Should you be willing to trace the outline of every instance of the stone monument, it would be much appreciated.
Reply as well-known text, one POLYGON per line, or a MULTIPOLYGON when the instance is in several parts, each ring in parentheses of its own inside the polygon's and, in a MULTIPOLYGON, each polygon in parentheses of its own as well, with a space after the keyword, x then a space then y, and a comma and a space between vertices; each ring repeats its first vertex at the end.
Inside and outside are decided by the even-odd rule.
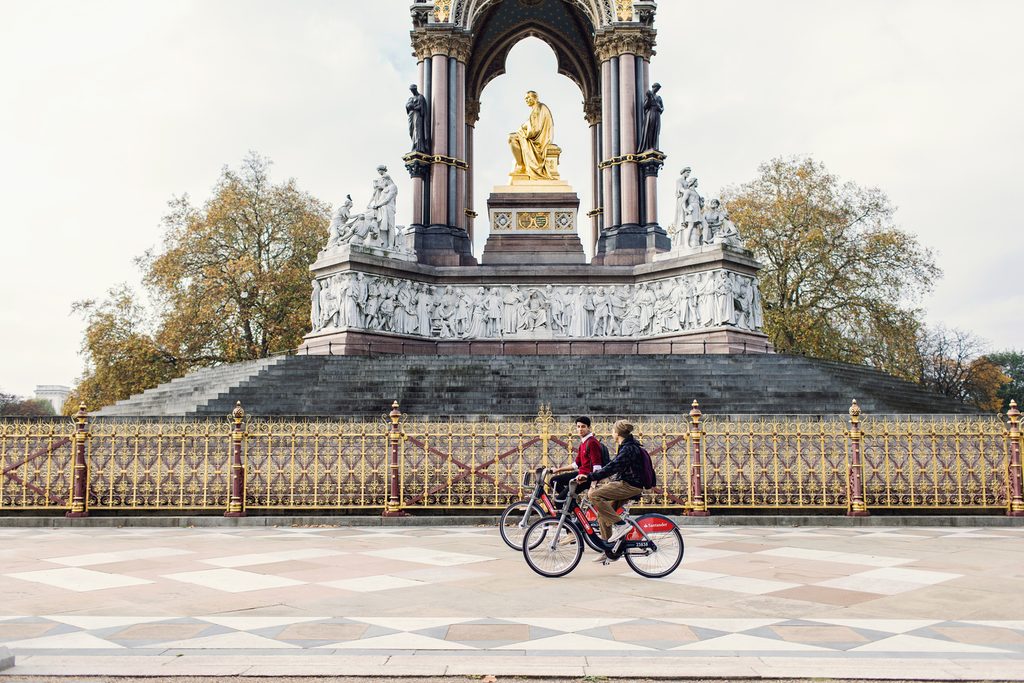
POLYGON ((334 211, 328 243, 312 267, 311 330, 303 345, 305 353, 360 354, 382 351, 406 353, 465 353, 483 344, 504 354, 570 353, 577 354, 726 352, 766 347, 756 263, 718 199, 706 205, 689 167, 678 178, 673 239, 659 221, 657 183, 666 158, 662 144, 684 144, 662 127, 662 86, 651 79, 657 3, 610 0, 418 0, 412 4, 412 42, 420 76, 407 97, 395 95, 395 108, 404 100, 411 151, 402 158, 412 179, 411 207, 398 208, 396 185, 381 165, 365 212, 355 213, 351 195, 334 211), (579 229, 579 195, 561 175, 554 113, 525 82, 526 121, 508 136, 511 172, 506 183, 492 186, 484 222, 474 209, 474 134, 486 85, 502 72, 511 47, 527 36, 539 37, 555 50, 560 69, 580 87, 591 140, 589 235, 596 256, 587 264, 579 229), (479 265, 470 248, 478 226, 489 232, 479 265), (397 224, 399 214, 411 216, 407 230, 397 224))

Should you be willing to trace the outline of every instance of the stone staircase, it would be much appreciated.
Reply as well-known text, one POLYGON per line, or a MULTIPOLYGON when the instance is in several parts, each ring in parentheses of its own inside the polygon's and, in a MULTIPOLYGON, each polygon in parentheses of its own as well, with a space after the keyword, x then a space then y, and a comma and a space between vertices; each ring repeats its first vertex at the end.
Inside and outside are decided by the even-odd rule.
POLYGON ((131 416, 180 416, 201 414, 208 403, 233 390, 244 382, 253 378, 286 358, 284 355, 197 370, 184 376, 150 389, 97 411, 95 415, 102 417, 131 416))
POLYGON ((418 415, 533 415, 541 403, 550 403, 554 414, 634 415, 645 414, 680 414, 697 398, 705 414, 845 414, 854 398, 866 413, 963 413, 972 409, 870 368, 787 355, 643 355, 639 356, 407 356, 356 357, 304 356, 283 357, 199 371, 101 411, 100 415, 227 415, 239 400, 250 415, 380 415, 389 411, 392 400, 399 400, 403 412, 418 415))

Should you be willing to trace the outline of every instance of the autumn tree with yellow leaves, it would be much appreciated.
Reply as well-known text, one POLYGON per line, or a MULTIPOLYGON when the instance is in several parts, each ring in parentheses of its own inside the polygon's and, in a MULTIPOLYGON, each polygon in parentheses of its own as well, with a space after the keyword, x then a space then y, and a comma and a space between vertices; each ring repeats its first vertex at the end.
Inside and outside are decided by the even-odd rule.
POLYGON ((225 167, 208 202, 197 208, 187 196, 171 199, 162 244, 137 259, 151 306, 143 307, 139 295, 123 285, 112 290, 104 301, 82 301, 75 305, 87 322, 82 348, 87 368, 66 405, 76 407, 82 399, 92 408, 103 406, 203 366, 254 359, 297 347, 308 329, 309 267, 326 240, 330 207, 297 188, 293 179, 274 185, 269 176, 270 161, 252 153, 244 159, 238 171, 225 167))
POLYGON ((913 381, 918 379, 917 339, 921 328, 921 312, 914 306, 941 274, 931 250, 922 246, 915 236, 895 226, 893 205, 882 191, 842 182, 821 164, 809 158, 779 159, 761 165, 759 176, 749 183, 728 189, 722 197, 748 246, 765 266, 759 275, 765 315, 765 330, 777 351, 869 365, 913 381))

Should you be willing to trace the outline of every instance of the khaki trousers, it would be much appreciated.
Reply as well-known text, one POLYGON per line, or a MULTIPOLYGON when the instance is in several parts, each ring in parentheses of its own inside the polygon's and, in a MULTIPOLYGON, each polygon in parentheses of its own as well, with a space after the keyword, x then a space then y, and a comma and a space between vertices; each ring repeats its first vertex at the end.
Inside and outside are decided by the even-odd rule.
POLYGON ((606 539, 611 535, 611 526, 622 520, 616 512, 618 505, 633 497, 642 493, 642 489, 621 481, 611 481, 607 483, 603 482, 589 492, 588 496, 596 511, 602 535, 606 539))

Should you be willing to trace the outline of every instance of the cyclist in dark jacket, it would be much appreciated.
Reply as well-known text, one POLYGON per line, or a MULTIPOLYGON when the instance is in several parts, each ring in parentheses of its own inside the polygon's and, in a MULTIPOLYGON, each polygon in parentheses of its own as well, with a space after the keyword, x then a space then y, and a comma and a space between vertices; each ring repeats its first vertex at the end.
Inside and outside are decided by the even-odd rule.
MULTIPOLYGON (((643 465, 640 443, 632 435, 634 425, 624 420, 619 420, 614 424, 613 431, 618 448, 616 457, 606 466, 588 476, 582 474, 577 477, 577 482, 609 480, 602 486, 593 488, 589 493, 589 498, 597 513, 602 534, 608 541, 613 543, 626 535, 631 528, 616 511, 621 504, 643 492, 640 475, 643 465)), ((598 557, 595 562, 606 562, 615 560, 607 553, 598 557)))

